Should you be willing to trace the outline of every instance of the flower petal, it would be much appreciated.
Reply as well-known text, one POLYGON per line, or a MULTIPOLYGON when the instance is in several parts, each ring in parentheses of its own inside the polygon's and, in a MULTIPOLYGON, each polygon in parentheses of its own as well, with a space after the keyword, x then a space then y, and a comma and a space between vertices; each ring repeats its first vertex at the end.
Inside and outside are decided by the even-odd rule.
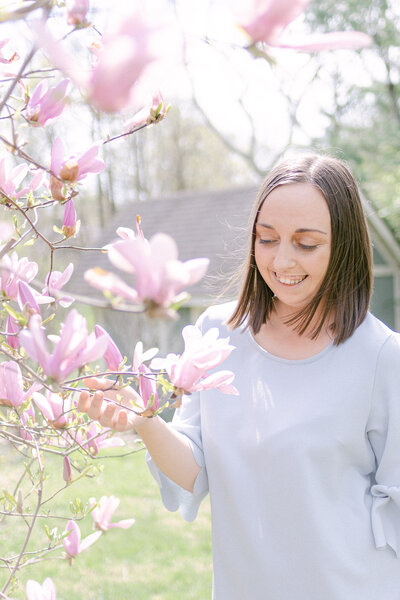
POLYGON ((241 26, 252 39, 254 41, 263 41, 269 44, 277 41, 288 24, 303 13, 305 9, 311 0, 269 0, 264 10, 255 15, 253 19, 247 24, 241 26))
POLYGON ((135 519, 125 519, 127 520, 123 520, 113 523, 112 522, 109 526, 109 528, 121 528, 125 529, 129 528, 135 523, 135 519))
POLYGON ((313 34, 303 38, 299 38, 289 43, 276 43, 275 46, 283 48, 288 48, 308 52, 316 52, 325 50, 346 49, 357 49, 367 47, 373 43, 373 39, 368 35, 364 33, 356 31, 340 31, 322 34, 313 34))
POLYGON ((83 540, 82 541, 79 546, 79 552, 81 552, 85 550, 98 540, 102 533, 103 532, 99 531, 88 536, 83 540))

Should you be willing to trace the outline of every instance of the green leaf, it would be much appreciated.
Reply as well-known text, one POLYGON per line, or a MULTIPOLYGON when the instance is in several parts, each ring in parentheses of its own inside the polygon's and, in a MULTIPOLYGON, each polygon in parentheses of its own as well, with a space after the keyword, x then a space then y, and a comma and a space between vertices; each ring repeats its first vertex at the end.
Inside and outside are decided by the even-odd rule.
POLYGON ((75 479, 74 477, 74 482, 75 482, 82 478, 87 476, 89 477, 93 477, 96 472, 97 468, 93 465, 88 465, 75 479))
POLYGON ((18 323, 19 324, 24 326, 28 324, 28 322, 26 318, 21 313, 17 312, 8 304, 4 304, 4 308, 18 323))
POLYGON ((24 246, 31 246, 35 244, 38 238, 36 237, 32 237, 32 238, 28 240, 28 241, 24 243, 24 246))
MULTIPOLYGON (((85 511, 86 511, 85 507, 81 499, 77 497, 72 501, 70 503, 70 507, 71 511, 76 518, 80 513, 83 517, 85 515, 85 511)), ((74 482, 78 480, 80 478, 79 477, 75 479, 74 478, 74 482)))
POLYGON ((18 505, 17 504, 17 501, 10 493, 3 489, 3 491, 2 489, 3 494, 8 501, 14 506, 18 505))
POLYGON ((31 207, 35 204, 35 198, 33 193, 32 190, 30 190, 27 195, 27 205, 31 207))
POLYGON ((45 325, 54 319, 55 315, 56 317, 55 313, 52 313, 48 318, 43 321, 42 322, 42 326, 45 325))
POLYGON ((158 386, 159 384, 164 394, 173 392, 175 388, 175 387, 165 376, 161 375, 159 375, 157 380, 158 386))
POLYGON ((174 299, 173 303, 170 306, 171 310, 178 311, 180 307, 190 299, 190 294, 186 292, 182 292, 181 294, 177 295, 174 299))

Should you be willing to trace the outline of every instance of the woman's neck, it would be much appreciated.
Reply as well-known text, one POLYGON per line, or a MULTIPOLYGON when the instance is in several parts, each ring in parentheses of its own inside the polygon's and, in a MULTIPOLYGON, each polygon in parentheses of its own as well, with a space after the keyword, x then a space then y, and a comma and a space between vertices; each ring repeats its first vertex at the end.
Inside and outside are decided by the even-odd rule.
POLYGON ((292 309, 277 304, 272 311, 267 322, 263 324, 259 332, 254 336, 258 344, 270 353, 279 357, 296 360, 300 360, 317 354, 329 345, 333 338, 329 324, 323 327, 317 336, 313 338, 312 335, 317 319, 313 319, 310 325, 304 333, 300 335, 293 325, 289 325, 287 321, 295 314, 292 309))

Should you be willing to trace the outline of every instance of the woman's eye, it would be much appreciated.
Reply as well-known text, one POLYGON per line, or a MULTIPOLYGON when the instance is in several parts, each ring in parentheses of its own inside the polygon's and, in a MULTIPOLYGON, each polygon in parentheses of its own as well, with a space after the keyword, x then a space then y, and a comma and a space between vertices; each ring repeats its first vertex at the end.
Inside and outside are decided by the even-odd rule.
POLYGON ((308 245, 300 243, 298 243, 298 246, 303 250, 314 250, 319 245, 308 245))
POLYGON ((259 241, 259 243, 264 244, 272 244, 276 242, 276 240, 270 239, 264 239, 260 238, 259 241))

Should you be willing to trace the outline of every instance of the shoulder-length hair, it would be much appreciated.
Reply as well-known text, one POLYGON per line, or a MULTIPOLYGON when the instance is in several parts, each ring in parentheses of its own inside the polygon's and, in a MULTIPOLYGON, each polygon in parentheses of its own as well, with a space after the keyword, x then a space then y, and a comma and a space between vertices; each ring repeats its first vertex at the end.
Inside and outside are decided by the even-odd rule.
POLYGON ((334 322, 330 324, 336 346, 350 337, 364 319, 368 310, 372 289, 373 280, 372 251, 369 233, 356 181, 344 162, 331 157, 312 154, 298 156, 281 163, 272 170, 261 186, 256 199, 251 217, 252 225, 248 257, 242 268, 242 283, 237 306, 227 323, 234 329, 244 324, 256 334, 267 320, 273 308, 273 293, 261 276, 255 263, 255 228, 259 213, 264 202, 270 193, 279 186, 295 183, 305 183, 313 185, 323 194, 329 208, 331 223, 331 252, 327 271, 318 291, 310 302, 286 322, 302 335, 308 330, 313 338, 317 337, 325 325, 334 317, 334 322))

